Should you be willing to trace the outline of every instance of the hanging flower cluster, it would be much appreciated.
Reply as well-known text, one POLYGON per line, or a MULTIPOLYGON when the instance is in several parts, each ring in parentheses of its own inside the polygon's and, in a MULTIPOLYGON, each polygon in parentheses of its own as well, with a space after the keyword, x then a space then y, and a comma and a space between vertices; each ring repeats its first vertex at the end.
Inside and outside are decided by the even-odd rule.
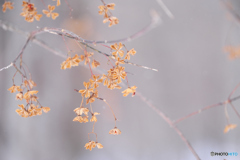
MULTIPOLYGON (((129 52, 126 48, 122 43, 116 43, 108 47, 112 52, 108 59, 111 64, 111 68, 107 72, 107 74, 97 75, 98 74, 93 74, 92 69, 93 68, 100 66, 100 62, 96 61, 93 57, 94 53, 93 52, 89 52, 85 49, 83 49, 84 53, 85 54, 81 55, 75 54, 72 58, 70 52, 68 53, 68 57, 61 65, 61 69, 66 70, 64 69, 69 69, 72 67, 78 66, 80 62, 84 62, 84 65, 88 65, 90 69, 92 75, 88 82, 83 82, 84 89, 75 90, 81 94, 82 100, 80 106, 74 110, 76 116, 72 121, 83 123, 93 122, 93 129, 89 134, 96 134, 96 142, 91 140, 89 137, 89 143, 86 143, 85 148, 91 150, 97 146, 97 148, 104 148, 101 144, 97 142, 97 135, 94 131, 94 126, 97 121, 97 117, 101 114, 93 111, 92 105, 96 99, 104 101, 110 108, 114 117, 115 124, 114 128, 109 131, 109 134, 116 135, 121 134, 121 131, 117 128, 116 123, 117 119, 113 111, 112 107, 108 104, 106 100, 100 97, 99 98, 99 93, 98 89, 101 83, 102 84, 111 90, 114 89, 119 89, 123 88, 119 85, 127 78, 127 73, 122 65, 125 64, 125 60, 130 60, 130 55, 132 56, 136 54, 136 51, 132 48, 129 52), (126 49, 126 55, 125 53, 124 48, 126 49)), ((136 90, 137 86, 131 86, 133 87, 127 86, 129 87, 122 92, 124 97, 131 93, 134 97, 136 90)), ((80 45, 81 50, 83 48, 80 45)), ((128 85, 128 80, 127 83, 128 85)))
MULTIPOLYGON (((42 111, 46 113, 51 110, 49 109, 51 108, 41 106, 41 105, 36 94, 38 93, 38 91, 33 89, 36 85, 36 83, 31 79, 26 79, 24 75, 22 75, 25 79, 22 83, 21 85, 17 86, 15 85, 14 80, 16 73, 13 77, 13 86, 11 86, 8 90, 12 93, 13 93, 17 92, 16 96, 16 100, 21 100, 19 101, 25 100, 27 104, 25 106, 24 104, 18 105, 20 108, 21 109, 16 109, 17 114, 25 118, 34 116, 38 115, 42 115, 42 111)), ((21 74, 23 73, 21 71, 17 70, 16 74, 17 73, 19 72, 21 74)))
MULTIPOLYGON (((19 14, 24 17, 25 17, 25 21, 29 22, 33 22, 35 18, 38 21, 40 21, 42 14, 38 14, 37 9, 34 4, 35 3, 30 3, 30 1, 26 2, 27 1, 22 1, 22 5, 23 9, 22 8, 22 13, 19 14)), ((48 8, 46 5, 47 10, 42 10, 43 13, 46 14, 47 17, 52 17, 53 21, 54 20, 60 15, 57 13, 53 13, 53 10, 55 10, 55 6, 48 5, 48 8)), ((11 10, 14 9, 13 4, 13 3, 9 1, 5 1, 5 2, 2 6, 2 11, 5 12, 6 12, 7 9, 11 10)), ((57 0, 57 3, 56 6, 59 6, 61 4, 60 0, 57 0)), ((56 0, 52 0, 55 1, 56 1, 56 0)))

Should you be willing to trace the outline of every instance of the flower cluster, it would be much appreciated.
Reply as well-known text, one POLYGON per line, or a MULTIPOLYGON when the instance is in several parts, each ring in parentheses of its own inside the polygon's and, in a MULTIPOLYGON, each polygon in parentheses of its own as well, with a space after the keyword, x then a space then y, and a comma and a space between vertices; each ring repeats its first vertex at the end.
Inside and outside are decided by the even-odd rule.
POLYGON ((25 80, 20 86, 16 86, 14 83, 13 86, 8 89, 11 93, 19 92, 16 95, 16 100, 21 100, 19 101, 25 100, 27 104, 25 107, 24 104, 18 105, 21 109, 16 109, 16 112, 21 116, 26 118, 38 115, 41 115, 43 110, 46 114, 50 109, 51 108, 41 106, 36 95, 39 92, 36 90, 32 90, 35 85, 36 87, 36 83, 30 79, 29 80, 25 80), (25 94, 24 91, 24 90, 26 90, 25 94), (37 104, 34 104, 35 103, 37 104))
POLYGON ((54 20, 60 15, 57 13, 53 13, 53 10, 55 10, 55 6, 48 5, 48 10, 45 10, 41 11, 45 14, 46 14, 47 17, 52 17, 53 21, 54 20))
POLYGON ((229 53, 229 58, 232 59, 240 58, 240 47, 238 46, 239 47, 230 46, 226 46, 224 49, 225 51, 229 53))
POLYGON ((114 10, 115 4, 113 3, 107 4, 106 5, 104 1, 102 1, 103 3, 103 5, 98 6, 99 10, 98 14, 99 12, 99 14, 104 16, 103 24, 104 23, 110 22, 109 25, 110 28, 112 25, 115 25, 119 23, 119 22, 118 18, 114 17, 110 11, 110 10, 114 10))
MULTIPOLYGON (((121 131, 117 128, 116 123, 117 119, 111 107, 104 98, 99 97, 98 90, 100 84, 102 84, 111 90, 114 89, 119 89, 123 88, 119 85, 127 78, 127 73, 122 65, 126 63, 129 59, 137 53, 133 48, 129 52, 126 48, 122 43, 116 43, 108 47, 113 52, 109 55, 107 57, 111 64, 111 68, 107 72, 107 74, 97 75, 93 73, 91 68, 97 67, 101 64, 93 58, 94 53, 85 51, 83 55, 74 54, 76 55, 72 58, 69 51, 68 57, 61 65, 61 69, 70 68, 74 66, 78 66, 80 62, 84 62, 84 65, 89 65, 92 75, 88 82, 83 82, 84 89, 76 90, 77 92, 81 94, 82 99, 80 107, 74 109, 76 116, 72 121, 83 123, 93 122, 93 130, 88 134, 95 134, 97 140, 97 135, 94 131, 94 126, 96 122, 98 122, 97 116, 101 114, 93 111, 92 105, 96 99, 104 101, 110 108, 114 117, 115 127, 109 131, 109 134, 116 135, 120 135, 121 131), (89 107, 84 107, 84 105, 89 105, 89 107), (113 60, 114 66, 111 62, 113 60), (125 47, 126 53, 124 50, 125 47)), ((96 142, 89 139, 89 142, 85 146, 85 148, 91 150, 97 146, 101 149, 103 146, 96 142)), ((131 93, 134 97, 136 90, 136 86, 131 87, 128 85, 128 88, 122 91, 124 97, 131 93)), ((79 46, 81 49, 83 47, 79 46)), ((128 80, 127 83, 128 84, 128 80)))
MULTIPOLYGON (((110 27, 119 23, 119 22, 118 18, 114 17, 110 11, 110 10, 114 10, 115 4, 113 3, 107 4, 102 0, 103 5, 98 6, 99 10, 99 14, 104 16, 103 24, 109 22, 109 27, 110 27)), ((22 8, 22 10, 23 12, 19 14, 24 17, 27 22, 33 22, 35 18, 38 21, 40 21, 42 14, 38 14, 37 9, 32 2, 31 4, 30 1, 26 2, 27 1, 22 1, 23 10, 22 8)), ((51 17, 54 21, 59 15, 59 13, 53 12, 55 10, 55 6, 53 5, 48 5, 47 10, 42 10, 43 14, 44 14, 48 17, 51 17)), ((9 1, 5 1, 3 5, 2 6, 2 10, 4 13, 8 9, 12 10, 14 7, 13 8, 13 3, 9 1)), ((56 6, 60 6, 61 5, 61 1, 59 0, 54 0, 52 1, 57 1, 56 6)), ((41 2, 45 5, 43 1, 41 2)))
POLYGON ((14 9, 13 4, 13 3, 9 1, 5 1, 5 2, 2 6, 2 11, 5 12, 6 12, 7 9, 11 10, 14 9))
POLYGON ((224 130, 224 133, 230 132, 228 131, 237 127, 237 125, 235 124, 230 124, 226 125, 226 126, 224 130))
MULTIPOLYGON (((38 14, 37 9, 32 2, 31 4, 30 1, 26 2, 27 1, 22 1, 22 7, 23 5, 22 13, 19 14, 24 17, 27 22, 33 22, 35 18, 38 21, 40 21, 42 14, 38 14)), ((53 13, 53 10, 55 10, 55 6, 48 5, 48 10, 42 10, 43 13, 46 14, 47 17, 52 17, 53 21, 54 20, 60 15, 57 13, 53 13)), ((9 1, 5 1, 5 2, 2 6, 2 11, 5 12, 6 12, 7 9, 11 9, 10 10, 14 8, 13 5, 13 3, 9 1)), ((56 6, 59 6, 61 4, 60 0, 57 0, 57 3, 56 6)), ((56 1, 56 0, 52 0, 55 1, 56 1)))
MULTIPOLYGON (((63 63, 62 61, 61 68, 61 69, 65 69, 69 68, 70 69, 71 67, 78 66, 80 62, 85 61, 84 63, 86 66, 89 62, 90 64, 91 59, 89 58, 93 56, 93 53, 91 52, 86 52, 85 50, 84 55, 80 55, 80 56, 76 54, 74 55, 76 56, 72 57, 71 56, 69 52, 68 57, 63 63)), ((94 60, 92 62, 92 67, 95 68, 101 64, 98 61, 94 60)))
POLYGON ((85 144, 85 148, 90 150, 91 151, 93 147, 94 149, 97 145, 98 150, 99 149, 103 148, 103 145, 100 143, 93 141, 89 141, 89 142, 85 144))
POLYGON ((23 11, 20 15, 26 18, 24 19, 28 22, 32 22, 34 21, 34 17, 38 22, 42 16, 41 14, 37 14, 36 6, 35 8, 33 3, 29 3, 25 1, 24 0, 22 5, 23 7, 22 11, 23 11))

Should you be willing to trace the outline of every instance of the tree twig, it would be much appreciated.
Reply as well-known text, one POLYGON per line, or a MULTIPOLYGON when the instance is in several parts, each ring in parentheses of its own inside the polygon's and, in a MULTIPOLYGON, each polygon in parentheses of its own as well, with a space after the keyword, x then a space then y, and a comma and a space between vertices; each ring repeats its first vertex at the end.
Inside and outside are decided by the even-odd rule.
POLYGON ((197 160, 200 160, 200 158, 196 152, 193 148, 190 143, 183 134, 177 127, 170 118, 169 118, 160 110, 146 99, 140 92, 136 92, 136 96, 139 96, 142 101, 149 107, 153 110, 162 118, 163 118, 164 121, 169 124, 169 126, 173 128, 183 141, 187 146, 189 150, 190 150, 197 160))

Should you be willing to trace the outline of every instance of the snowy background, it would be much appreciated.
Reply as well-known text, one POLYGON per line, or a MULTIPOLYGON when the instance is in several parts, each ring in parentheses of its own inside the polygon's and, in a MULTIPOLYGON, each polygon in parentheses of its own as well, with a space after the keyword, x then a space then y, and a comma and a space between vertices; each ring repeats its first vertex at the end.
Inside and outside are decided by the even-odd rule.
MULTIPOLYGON (((116 5, 113 15, 119 18, 120 23, 110 28, 102 23, 103 17, 98 14, 98 8, 101 4, 101 0, 84 0, 80 1, 74 0, 68 1, 73 9, 71 20, 69 14, 69 8, 63 0, 61 5, 55 10, 61 15, 54 21, 44 16, 39 22, 28 23, 19 15, 22 9, 20 1, 14 1, 15 9, 5 13, 0 12, 0 19, 10 23, 25 31, 31 31, 44 27, 54 27, 67 29, 76 33, 86 39, 103 40, 111 40, 128 37, 148 24, 151 20, 149 13, 153 8, 161 15, 162 24, 145 35, 133 41, 125 43, 128 49, 134 48, 138 52, 131 60, 132 62, 159 69, 158 72, 132 66, 126 65, 126 70, 134 74, 128 76, 130 85, 136 85, 138 91, 173 120, 180 118, 203 107, 226 100, 229 94, 240 81, 240 76, 239 72, 240 64, 238 59, 231 61, 223 50, 225 45, 240 45, 240 27, 233 20, 219 0, 206 1, 198 0, 169 0, 164 2, 173 13, 175 19, 169 19, 155 0, 132 0, 128 1, 124 0, 104 1, 108 3, 115 3, 116 5)), ((87 133, 91 132, 92 123, 80 124, 71 120, 75 117, 74 109, 78 107, 81 101, 81 96, 73 90, 83 88, 82 81, 87 81, 91 75, 89 69, 81 66, 66 70, 60 70, 60 64, 65 60, 30 42, 24 53, 23 60, 28 66, 39 91, 38 95, 42 104, 51 108, 49 113, 29 118, 23 118, 17 115, 15 111, 18 107, 19 102, 15 100, 15 95, 6 90, 12 86, 12 77, 15 72, 14 68, 0 72, 0 160, 79 160, 84 159, 97 160, 146 160, 150 159, 155 160, 165 159, 174 160, 191 160, 195 158, 175 131, 160 117, 136 96, 123 98, 120 90, 111 90, 101 87, 99 96, 107 99, 113 108, 118 119, 117 126, 123 133, 118 136, 108 135, 109 130, 115 126, 110 109, 100 101, 93 103, 94 110, 101 113, 94 129, 98 134, 98 141, 104 145, 104 149, 85 150, 84 145, 88 142, 87 133)), ((214 160, 221 159, 234 160, 238 157, 211 157, 209 152, 240 152, 239 126, 225 135, 223 131, 227 123, 223 105, 206 111, 179 123, 178 126, 202 159, 214 160)), ((9 64, 16 57, 27 39, 17 33, 6 31, 0 28, 0 68, 9 64)), ((62 53, 67 54, 67 50, 61 37, 45 33, 37 37, 62 53)), ((234 111, 229 107, 230 123, 240 125, 239 120, 234 111)), ((42 1, 31 0, 40 11, 44 8, 42 1)), ((82 53, 71 40, 67 40, 69 46, 80 54, 82 53)), ((95 53, 96 59, 104 62, 106 58, 95 53)), ((239 112, 240 100, 233 103, 239 112)), ((238 9, 240 3, 236 1, 232 4, 238 9)), ((45 0, 45 3, 55 4, 55 2, 45 0)), ((236 91, 235 96, 239 95, 240 91, 236 91)), ((1 0, 1 5, 5 2, 1 0)), ((106 65, 103 69, 108 69, 106 65)))

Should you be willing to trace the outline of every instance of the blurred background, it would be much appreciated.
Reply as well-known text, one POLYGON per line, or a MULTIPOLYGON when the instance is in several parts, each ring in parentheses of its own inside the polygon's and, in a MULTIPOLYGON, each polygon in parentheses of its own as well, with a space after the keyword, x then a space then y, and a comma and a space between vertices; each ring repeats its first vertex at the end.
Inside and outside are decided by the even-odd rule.
MULTIPOLYGON (((203 107, 220 102, 225 101, 232 90, 240 81, 239 70, 240 66, 239 59, 229 61, 228 54, 223 51, 224 45, 240 45, 240 27, 233 20, 219 0, 206 1, 196 0, 184 0, 180 1, 172 0, 164 1, 175 17, 175 19, 169 19, 155 0, 148 1, 130 0, 132 1, 105 0, 106 3, 116 3, 115 10, 111 12, 120 20, 119 24, 109 28, 107 24, 102 24, 103 16, 98 15, 98 6, 102 4, 100 0, 72 0, 68 2, 74 10, 69 16, 70 11, 66 3, 62 0, 62 4, 54 10, 61 15, 55 20, 43 16, 39 22, 28 23, 20 15, 22 7, 20 1, 13 1, 15 9, 0 13, 0 20, 10 23, 27 32, 44 27, 52 27, 68 29, 86 39, 99 40, 113 40, 127 37, 138 31, 151 22, 150 10, 154 9, 161 15, 162 21, 161 25, 139 38, 125 44, 128 49, 134 48, 138 53, 131 58, 131 62, 159 69, 157 72, 129 65, 125 65, 127 71, 134 74, 128 76, 129 84, 138 86, 137 91, 141 92, 148 100, 161 110, 173 120, 180 118, 203 107)), ((65 60, 30 42, 24 52, 23 59, 29 68, 33 79, 37 84, 38 95, 43 106, 47 106, 52 109, 49 113, 29 118, 21 118, 15 111, 21 102, 15 100, 15 95, 6 90, 12 86, 12 77, 15 72, 14 67, 0 72, 0 160, 78 160, 83 159, 116 160, 149 159, 158 160, 162 159, 177 160, 195 159, 185 144, 178 135, 157 113, 152 110, 136 96, 123 98, 121 90, 108 90, 105 86, 100 87, 99 96, 105 98, 113 108, 118 119, 117 126, 123 133, 118 136, 108 135, 109 130, 114 127, 113 117, 109 108, 102 101, 96 101, 93 105, 93 110, 101 113, 95 126, 95 130, 98 135, 98 141, 104 145, 103 149, 86 150, 84 146, 88 141, 87 134, 92 130, 92 123, 81 124, 72 121, 75 116, 74 109, 80 106, 81 95, 75 92, 74 89, 83 89, 83 81, 88 81, 91 75, 88 68, 81 66, 65 70, 60 70, 60 64, 65 60)), ((239 126, 226 134, 222 133, 227 123, 223 106, 219 106, 192 117, 179 123, 178 126, 197 152, 201 159, 215 160, 220 159, 237 159, 237 157, 211 157, 209 152, 240 152, 239 126)), ((25 43, 26 38, 17 33, 6 31, 0 28, 0 68, 8 65, 17 55, 25 43)), ((45 33, 36 37, 44 41, 58 51, 66 55, 67 51, 63 39, 59 36, 45 33)), ((231 123, 239 125, 239 119, 229 105, 228 111, 231 123)), ((72 40, 66 39, 68 46, 78 54, 83 54, 72 40)), ((42 1, 32 0, 39 12, 44 8, 42 1)), ((108 60, 104 57, 95 53, 94 58, 104 64, 108 60)), ((239 9, 240 4, 237 0, 231 2, 235 9, 239 9)), ((239 112, 240 100, 233 103, 239 112)), ((95 46, 108 53, 110 51, 103 47, 95 46)), ((56 2, 44 0, 46 4, 55 4, 56 2)), ((16 78, 16 84, 20 84, 22 79, 16 78)), ((102 69, 107 70, 109 66, 103 64, 102 69)), ((233 96, 238 96, 240 91, 237 91, 233 96)), ((0 0, 2 5, 5 0, 0 0)))

